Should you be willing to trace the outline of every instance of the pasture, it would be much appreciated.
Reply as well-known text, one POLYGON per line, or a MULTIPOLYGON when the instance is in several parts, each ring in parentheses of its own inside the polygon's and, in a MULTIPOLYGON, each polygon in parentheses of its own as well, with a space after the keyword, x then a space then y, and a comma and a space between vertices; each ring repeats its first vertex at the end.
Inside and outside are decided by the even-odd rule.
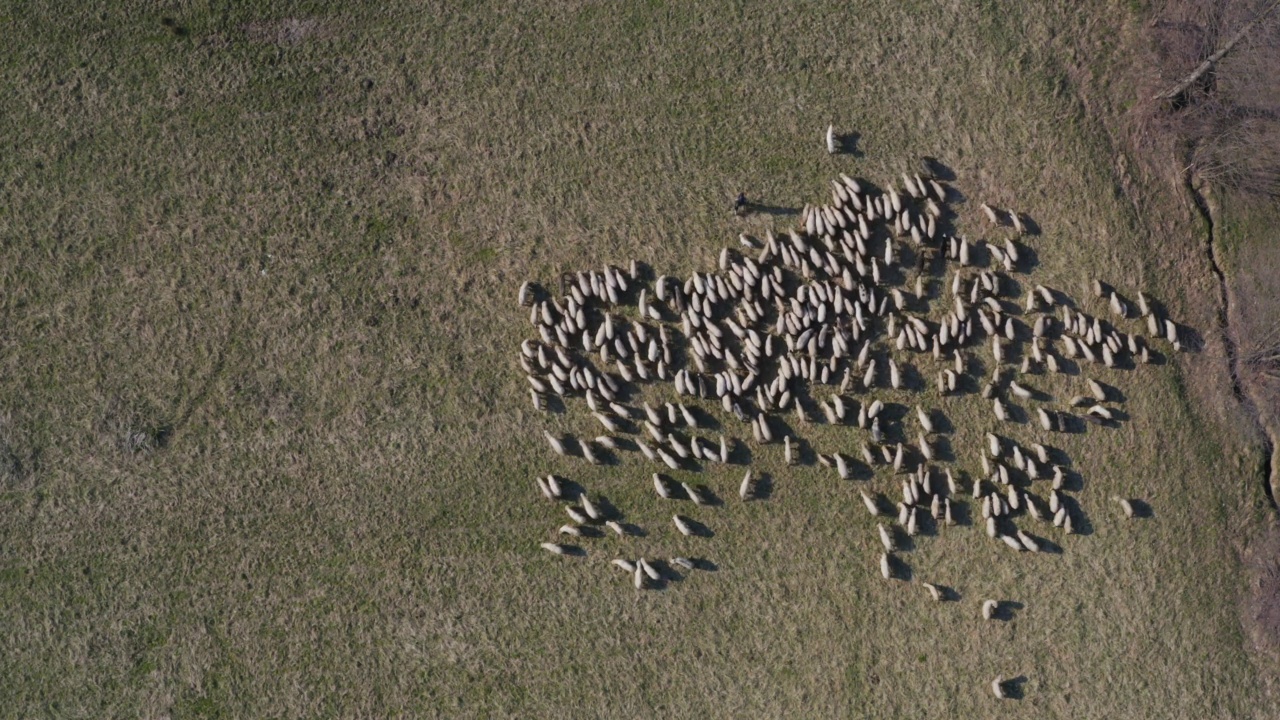
MULTIPOLYGON (((365 7, 305 3, 181 4, 128 13, 106 4, 27 3, 0 10, 6 108, 0 122, 0 678, 0 714, 22 717, 637 716, 1278 717, 1273 669, 1251 652, 1241 616, 1248 578, 1240 555, 1273 520, 1257 476, 1263 455, 1234 407, 1216 326, 1218 287, 1205 261, 1199 217, 1167 178, 1136 175, 1110 125, 1140 8, 1115 4, 935 3, 399 3, 365 7), (838 172, 887 186, 924 156, 936 157, 955 173, 957 228, 974 239, 990 234, 978 203, 1016 208, 1036 222, 1032 266, 1016 282, 1058 288, 1094 316, 1108 313, 1088 290, 1093 278, 1156 298, 1188 333, 1187 350, 1145 367, 1086 373, 1121 390, 1126 421, 1051 438, 1078 477, 1079 533, 1050 536, 1061 553, 1015 554, 984 536, 980 519, 915 538, 909 582, 879 578, 880 540, 855 491, 867 485, 891 495, 898 478, 882 467, 871 480, 845 481, 812 461, 788 468, 780 444, 753 444, 748 427, 703 402, 771 486, 767 498, 738 502, 743 463, 670 474, 713 489, 724 506, 672 509, 653 495, 653 464, 632 451, 603 467, 551 454, 542 431, 601 434, 579 399, 560 414, 535 412, 516 356, 532 329, 515 292, 526 279, 557 289, 560 274, 631 262, 680 278, 714 269, 721 248, 794 226, 804 205, 826 202, 838 172), (539 549, 568 518, 539 496, 533 478, 550 472, 604 496, 647 535, 583 539, 586 557, 557 557, 539 549), (637 592, 611 558, 703 557, 708 565, 661 589, 637 592), (673 511, 705 523, 713 537, 679 536, 673 511), (1126 521, 1112 495, 1142 499, 1151 516, 1126 521), (918 580, 953 587, 960 599, 935 604, 918 580), (848 151, 828 155, 822 135, 833 122, 848 151), (760 206, 745 219, 730 212, 738 191, 760 206), (1006 602, 1000 620, 982 620, 985 598, 1006 602), (995 700, 990 680, 1011 679, 1012 699, 995 700)), ((908 408, 922 403, 945 416, 956 467, 976 476, 984 434, 995 426, 989 400, 902 390, 875 395, 908 408)), ((795 432, 817 451, 855 453, 866 431, 815 424, 795 432)), ((1049 375, 1033 384, 1061 401, 1085 392, 1083 376, 1049 375)), ((1023 444, 1046 440, 1031 421, 1000 430, 1023 444)))

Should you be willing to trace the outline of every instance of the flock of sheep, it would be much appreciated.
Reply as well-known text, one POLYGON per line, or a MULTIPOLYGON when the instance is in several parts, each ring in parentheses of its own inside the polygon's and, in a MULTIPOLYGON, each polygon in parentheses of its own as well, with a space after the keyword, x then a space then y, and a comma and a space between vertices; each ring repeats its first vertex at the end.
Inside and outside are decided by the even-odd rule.
MULTIPOLYGON (((877 525, 879 574, 886 579, 906 576, 899 549, 927 523, 953 525, 967 497, 980 512, 987 537, 1014 552, 1040 552, 1055 546, 1037 532, 1072 534, 1080 521, 1077 501, 1069 496, 1065 456, 1047 443, 1054 433, 1075 431, 1084 422, 1109 425, 1124 421, 1115 388, 1087 376, 1094 370, 1150 363, 1160 343, 1179 350, 1178 328, 1140 291, 1132 301, 1098 280, 1091 287, 1103 318, 1083 312, 1062 290, 1014 279, 1027 271, 1028 220, 1016 212, 981 204, 992 238, 974 241, 950 229, 958 217, 948 205, 949 189, 927 164, 881 191, 844 174, 831 183, 831 202, 803 208, 798 227, 759 239, 741 235, 739 249, 722 249, 717 270, 682 279, 660 275, 649 282, 637 263, 564 276, 558 296, 525 282, 518 293, 538 337, 522 342, 520 358, 535 408, 548 411, 580 396, 601 428, 601 436, 577 438, 543 431, 551 450, 596 464, 616 461, 617 452, 636 452, 655 467, 651 478, 657 498, 711 504, 711 491, 669 479, 662 470, 696 470, 698 462, 730 464, 738 440, 707 432, 707 408, 719 408, 758 444, 781 443, 787 465, 815 460, 851 484, 877 525), (980 393, 992 412, 983 444, 972 451, 970 473, 944 465, 942 406, 950 395, 980 393), (794 428, 816 423, 850 427, 848 444, 802 456, 802 441, 780 426, 783 415, 795 417, 794 428), (1002 424, 1031 418, 1019 405, 1030 405, 1045 441, 1023 446, 998 432, 1002 424), (1064 402, 1036 388, 1038 375, 1078 372, 1079 394, 1064 402), (662 404, 632 401, 641 385, 673 384, 677 398, 662 404), (913 411, 891 413, 877 394, 886 388, 919 396, 913 411), (874 484, 886 475, 900 479, 900 501, 874 484)), ((564 478, 550 475, 535 480, 542 497, 564 505, 558 541, 541 544, 556 555, 585 555, 580 542, 608 531, 624 537, 636 529, 618 523, 617 512, 564 478)), ((700 562, 677 556, 664 560, 612 559, 638 589, 659 586, 673 567, 692 571, 700 562)), ((681 535, 708 535, 708 527, 677 513, 671 523, 681 535)), ((935 602, 955 596, 945 585, 918 582, 935 602)), ((757 491, 750 469, 736 490, 744 502, 757 491)), ((990 599, 981 602, 982 618, 995 618, 1000 604, 990 599)), ((1117 511, 1134 518, 1136 502, 1117 497, 1117 511)), ((999 677, 990 686, 996 697, 1005 697, 1005 682, 999 677)))

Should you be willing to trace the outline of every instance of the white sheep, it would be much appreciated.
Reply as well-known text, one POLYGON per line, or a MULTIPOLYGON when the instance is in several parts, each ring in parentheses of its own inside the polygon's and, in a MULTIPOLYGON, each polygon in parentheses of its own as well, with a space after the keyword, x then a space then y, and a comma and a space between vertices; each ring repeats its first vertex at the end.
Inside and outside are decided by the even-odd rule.
POLYGON ((673 515, 673 521, 677 530, 683 535, 687 536, 691 536, 695 534, 693 528, 686 519, 679 515, 673 515))
POLYGON ((557 555, 567 555, 570 551, 569 546, 548 542, 544 542, 539 545, 547 551, 557 555))
POLYGON ((983 602, 982 607, 982 615, 985 620, 992 620, 997 612, 999 604, 997 600, 989 599, 983 602))

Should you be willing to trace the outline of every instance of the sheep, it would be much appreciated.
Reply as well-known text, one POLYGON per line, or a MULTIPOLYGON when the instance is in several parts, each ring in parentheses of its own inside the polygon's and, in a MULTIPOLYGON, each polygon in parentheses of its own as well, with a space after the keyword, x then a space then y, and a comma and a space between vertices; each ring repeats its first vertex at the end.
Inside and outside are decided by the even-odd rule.
POLYGON ((563 525, 558 529, 558 533, 564 535, 568 535, 576 537, 581 537, 583 534, 579 527, 572 525, 563 525))
POLYGON ((1003 676, 997 676, 991 683, 991 690, 996 699, 1006 699, 1006 694, 1003 684, 1004 680, 1003 676))
POLYGON ((650 580, 657 581, 661 579, 661 573, 643 557, 638 560, 638 567, 650 580))
POLYGON ((694 570, 696 566, 695 562, 687 558, 681 557, 673 557, 668 561, 673 565, 680 567, 685 570, 690 571, 694 570))
POLYGON ((992 225, 999 226, 1000 222, 998 214, 994 207, 986 203, 982 203, 980 207, 985 214, 992 225))
POLYGON ((538 489, 545 498, 553 501, 557 499, 557 495, 551 491, 551 489, 545 480, 541 477, 537 477, 536 482, 538 489))
POLYGON ((1113 420, 1113 414, 1111 410, 1105 407, 1098 405, 1094 405, 1087 410, 1088 414, 1102 419, 1109 420, 1113 420))
POLYGON ((637 565, 634 569, 633 579, 634 586, 637 590, 644 589, 645 585, 645 575, 641 567, 637 565))
POLYGON ((571 551, 571 546, 556 543, 545 542, 540 543, 540 547, 547 551, 557 555, 568 555, 571 551))
POLYGON ((936 585, 926 582, 922 582, 922 586, 927 590, 934 601, 940 602, 944 599, 941 589, 936 585))
POLYGON ((986 599, 982 605, 982 615, 984 620, 992 620, 996 615, 999 605, 998 601, 991 599, 986 599))
POLYGON ((631 573, 635 572, 638 569, 636 564, 628 560, 620 558, 616 558, 611 561, 611 564, 621 569, 626 572, 631 573))
POLYGON ((1094 397, 1099 402, 1105 402, 1107 399, 1107 394, 1103 386, 1096 381, 1090 378, 1087 381, 1090 391, 1094 397))
POLYGON ((701 506, 707 504, 707 502, 699 491, 685 482, 682 482, 681 485, 688 497, 697 505, 701 506))
POLYGON ((573 521, 578 524, 583 525, 591 523, 592 519, 581 511, 581 510, 573 506, 566 506, 565 511, 573 521))
POLYGON ((595 454, 592 443, 584 440, 579 442, 583 457, 589 462, 594 465, 600 465, 604 462, 595 454))
POLYGON ((739 492, 740 499, 745 502, 747 500, 751 497, 753 488, 752 479, 752 470, 747 470, 740 485, 739 492))
POLYGON ((675 470, 679 469, 680 466, 678 461, 670 454, 666 452, 663 448, 660 447, 655 449, 661 459, 670 469, 675 470))
POLYGON ((997 528, 996 519, 993 517, 987 517, 985 521, 985 528, 987 536, 994 539, 1000 536, 997 528))
POLYGON ((672 499, 673 496, 669 487, 664 479, 659 474, 654 473, 652 477, 655 490, 659 496, 664 499, 672 499))
POLYGON ((1054 512, 1053 523, 1054 527, 1063 527, 1070 517, 1065 506, 1060 506, 1054 512))
POLYGON ((999 398, 993 398, 993 409, 996 419, 1004 422, 1008 417, 1007 412, 1003 404, 999 398))
POLYGON ((866 508, 871 516, 875 517, 881 515, 880 508, 870 495, 863 491, 859 490, 860 495, 866 508))
POLYGON ((592 520, 600 520, 603 515, 601 511, 590 501, 588 495, 583 491, 579 496, 579 501, 583 509, 592 520))
POLYGON ((884 524, 878 524, 877 526, 880 539, 884 547, 886 552, 893 552, 895 549, 895 544, 889 531, 884 524))
POLYGON ((1027 399, 1031 398, 1033 394, 1032 391, 1022 386, 1015 381, 1010 381, 1010 389, 1018 398, 1027 399))
POLYGON ((1000 539, 1010 548, 1016 551, 1022 552, 1025 549, 1023 544, 1015 537, 1007 535, 1000 535, 1000 539))
POLYGON ((836 154, 837 148, 836 138, 833 125, 829 125, 825 136, 827 149, 829 154, 836 154))
POLYGON ((928 413, 918 406, 917 406, 916 411, 917 417, 922 430, 926 433, 934 433, 934 425, 928 413))
POLYGON ((1126 518, 1131 519, 1135 518, 1135 512, 1133 504, 1130 500, 1116 496, 1112 497, 1121 507, 1126 518))
POLYGON ((605 523, 606 527, 619 536, 625 536, 627 533, 624 527, 619 522, 612 520, 610 520, 605 523))
POLYGON ((673 521, 677 530, 683 535, 687 536, 691 536, 695 534, 693 526, 689 524, 689 521, 679 515, 673 515, 673 521))
POLYGON ((1041 548, 1038 542, 1033 538, 1021 530, 1017 530, 1017 538, 1026 550, 1035 553, 1040 552, 1041 548))
POLYGON ((554 436, 548 431, 544 430, 544 435, 554 452, 560 455, 568 455, 567 450, 563 440, 554 436))
POLYGON ((884 579, 888 580, 892 579, 892 570, 890 556, 888 553, 881 553, 879 564, 881 574, 884 579))
POLYGON ((560 481, 560 479, 553 475, 548 475, 546 478, 546 483, 548 488, 551 492, 555 499, 563 499, 564 489, 560 481))
POLYGON ((1050 415, 1050 413, 1042 408, 1037 408, 1037 414, 1039 422, 1042 428, 1047 431, 1052 431, 1055 429, 1054 416, 1050 415))

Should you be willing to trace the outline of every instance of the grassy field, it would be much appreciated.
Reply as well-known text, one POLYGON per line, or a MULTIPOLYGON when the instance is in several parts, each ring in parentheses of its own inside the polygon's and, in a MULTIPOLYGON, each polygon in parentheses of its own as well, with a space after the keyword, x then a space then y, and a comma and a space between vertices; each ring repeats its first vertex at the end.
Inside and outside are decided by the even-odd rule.
MULTIPOLYGON (((16 3, 2 9, 0 213, 0 714, 19 717, 639 716, 1280 717, 1280 700, 1247 650, 1239 609, 1247 585, 1238 553, 1268 522, 1256 446, 1235 414, 1214 331, 1216 292, 1193 211, 1169 184, 1128 178, 1124 153, 1108 139, 1108 109, 1088 103, 1080 87, 1102 87, 1129 60, 1122 41, 1143 10, 1129 5, 989 3, 648 3, 437 4, 181 3, 128 11, 111 4, 16 3), (604 469, 549 453, 542 429, 597 434, 581 404, 553 417, 532 412, 515 355, 530 326, 514 295, 519 282, 636 259, 668 275, 707 269, 738 233, 788 227, 790 214, 733 218, 728 203, 739 190, 776 209, 824 200, 838 171, 884 183, 931 154, 955 169, 961 226, 980 236, 978 201, 1020 208, 1041 226, 1032 280, 1061 289, 1098 315, 1085 283, 1097 275, 1132 295, 1144 288, 1205 342, 1165 364, 1098 375, 1126 394, 1121 427, 1053 438, 1084 481, 1076 493, 1088 531, 1055 540, 1063 553, 1014 556, 971 524, 920 539, 906 558, 915 576, 955 587, 962 600, 934 605, 917 585, 877 577, 878 541, 852 486, 822 467, 785 468, 779 446, 749 447, 755 469, 774 478, 769 500, 690 512, 716 532, 709 540, 677 537, 647 482, 653 467, 632 454, 604 469), (537 548, 565 518, 535 494, 534 475, 560 473, 607 497, 649 536, 589 541, 587 558, 555 558, 537 548), (660 592, 635 593, 609 558, 699 555, 715 563, 660 592), (858 135, 855 154, 827 156, 820 137, 828 123, 858 135), (978 606, 988 596, 1021 604, 1008 622, 983 623, 978 606), (1125 523, 1110 495, 1143 498, 1154 517, 1125 523), (986 687, 996 673, 1017 679, 1021 700, 998 703, 986 687)), ((926 392, 922 401, 946 413, 959 466, 973 472, 990 409, 972 395, 946 401, 926 392)), ((855 451, 861 434, 821 427, 800 432, 816 449, 855 451)), ((696 479, 731 498, 743 467, 702 472, 696 479)), ((1082 392, 1080 377, 1054 376, 1037 385, 1059 398, 1082 392)), ((1006 433, 1029 443, 1038 435, 1020 424, 1006 433)), ((869 484, 888 493, 895 481, 884 473, 869 484)))

